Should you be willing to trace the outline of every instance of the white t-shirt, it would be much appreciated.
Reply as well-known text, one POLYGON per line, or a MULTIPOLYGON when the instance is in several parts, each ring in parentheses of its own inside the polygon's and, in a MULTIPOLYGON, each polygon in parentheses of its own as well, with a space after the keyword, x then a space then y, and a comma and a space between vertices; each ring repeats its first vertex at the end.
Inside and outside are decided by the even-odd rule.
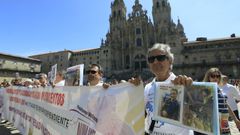
MULTIPOLYGON (((95 85, 91 85, 94 86, 103 86, 103 82, 101 81, 100 81, 95 85)), ((91 86, 90 83, 87 83, 87 86, 91 86)))
POLYGON ((65 86, 65 80, 61 80, 61 81, 55 84, 55 86, 65 86))
MULTIPOLYGON (((157 78, 154 78, 152 82, 148 83, 145 87, 144 94, 144 99, 146 112, 147 114, 145 120, 145 130, 148 134, 149 132, 149 128, 152 121, 152 118, 154 110, 154 92, 156 88, 155 79, 157 78)), ((193 131, 188 129, 184 128, 169 124, 160 121, 156 121, 154 126, 153 133, 152 131, 151 135, 158 135, 162 134, 167 135, 193 135, 193 131)), ((172 73, 171 72, 169 78, 162 82, 171 83, 172 83, 171 80, 174 80, 176 76, 172 73)))
POLYGON ((238 109, 237 104, 235 101, 236 100, 240 100, 240 96, 238 91, 237 88, 232 85, 227 83, 228 84, 226 84, 223 86, 218 88, 222 89, 222 92, 226 94, 225 95, 229 98, 227 98, 227 102, 232 110, 234 111, 238 109))

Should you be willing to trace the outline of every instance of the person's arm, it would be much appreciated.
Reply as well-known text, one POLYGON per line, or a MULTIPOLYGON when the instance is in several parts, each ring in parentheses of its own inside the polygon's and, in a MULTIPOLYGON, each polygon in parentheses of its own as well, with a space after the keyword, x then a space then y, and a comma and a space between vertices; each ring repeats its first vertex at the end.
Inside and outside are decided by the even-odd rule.
POLYGON ((233 119, 238 129, 240 129, 240 122, 235 115, 231 108, 230 108, 228 104, 227 105, 228 107, 228 111, 230 115, 233 119))

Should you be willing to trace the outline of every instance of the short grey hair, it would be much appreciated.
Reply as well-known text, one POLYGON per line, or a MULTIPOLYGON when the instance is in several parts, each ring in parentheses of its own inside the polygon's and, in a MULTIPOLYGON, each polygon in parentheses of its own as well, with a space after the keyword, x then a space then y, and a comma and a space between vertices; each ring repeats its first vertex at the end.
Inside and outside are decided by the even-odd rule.
POLYGON ((163 52, 167 54, 166 55, 168 58, 171 64, 171 67, 170 67, 172 71, 172 67, 174 59, 174 54, 170 51, 171 49, 169 45, 167 44, 159 43, 155 43, 152 48, 151 47, 148 51, 148 57, 149 57, 150 52, 154 50, 158 50, 163 52))

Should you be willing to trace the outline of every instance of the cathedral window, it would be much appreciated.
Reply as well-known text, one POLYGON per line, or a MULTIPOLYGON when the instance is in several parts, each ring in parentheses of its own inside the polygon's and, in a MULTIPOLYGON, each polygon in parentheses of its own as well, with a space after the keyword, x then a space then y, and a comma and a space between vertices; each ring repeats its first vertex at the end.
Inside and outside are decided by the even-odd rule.
POLYGON ((113 15, 113 17, 116 17, 116 12, 114 10, 113 15))
POLYGON ((141 68, 147 68, 147 64, 146 61, 141 61, 141 68))
POLYGON ((134 66, 136 71, 137 70, 141 70, 145 68, 147 68, 146 57, 144 55, 140 54, 138 55, 136 55, 134 59, 135 63, 134 66))
POLYGON ((162 1, 162 6, 165 7, 166 3, 165 5, 165 1, 162 1))
POLYGON ((141 29, 140 28, 136 28, 136 33, 137 35, 141 34, 141 29))
POLYGON ((204 58, 202 61, 202 64, 206 64, 206 60, 204 58))
POLYGON ((159 2, 157 2, 156 5, 157 8, 161 7, 160 6, 159 2))
POLYGON ((128 41, 125 45, 125 48, 129 48, 129 44, 128 41))
POLYGON ((118 14, 120 17, 121 15, 121 11, 119 9, 118 14))
POLYGON ((137 38, 137 41, 136 42, 138 47, 142 46, 142 42, 141 38, 137 38))
POLYGON ((130 58, 128 54, 126 57, 126 65, 129 65, 130 63, 130 58))
POLYGON ((139 70, 140 69, 140 65, 139 62, 135 62, 135 70, 139 70))
POLYGON ((193 61, 197 61, 197 58, 195 57, 193 57, 193 61))

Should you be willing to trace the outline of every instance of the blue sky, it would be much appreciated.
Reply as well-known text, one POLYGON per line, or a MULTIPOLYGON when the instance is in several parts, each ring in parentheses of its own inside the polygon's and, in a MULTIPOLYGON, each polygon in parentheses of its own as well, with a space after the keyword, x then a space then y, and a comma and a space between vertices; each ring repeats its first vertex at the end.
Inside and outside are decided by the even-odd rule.
MULTIPOLYGON (((110 4, 113 0, 43 0, 0 0, 0 52, 23 56, 27 56, 35 54, 64 50, 65 49, 74 50, 78 50, 90 48, 96 48, 100 46, 101 38, 105 38, 106 33, 109 29, 110 4)), ((207 37, 207 39, 228 37, 233 33, 240 37, 240 16, 239 11, 240 0, 235 0, 170 0, 172 11, 172 18, 176 24, 179 17, 185 29, 186 35, 190 41, 194 40, 198 37, 207 37)), ((148 12, 148 16, 152 17, 151 11, 152 7, 152 0, 140 0, 140 2, 148 12)), ((134 0, 125 0, 125 4, 127 8, 128 13, 132 11, 134 0)))

